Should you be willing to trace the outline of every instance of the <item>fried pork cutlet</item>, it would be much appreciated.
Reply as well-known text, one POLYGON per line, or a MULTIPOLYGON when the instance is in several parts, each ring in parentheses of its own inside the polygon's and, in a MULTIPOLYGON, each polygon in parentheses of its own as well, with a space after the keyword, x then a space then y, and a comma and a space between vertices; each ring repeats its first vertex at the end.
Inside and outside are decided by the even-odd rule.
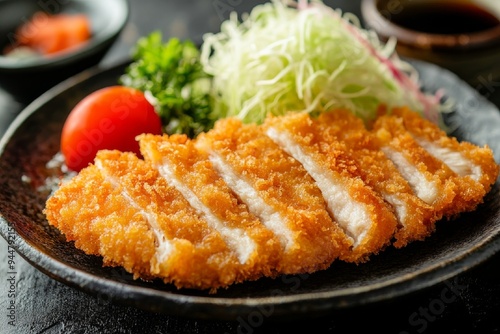
POLYGON ((498 176, 498 166, 495 162, 491 151, 488 147, 481 148, 465 142, 459 143, 455 138, 449 137, 434 124, 423 119, 415 112, 404 108, 393 110, 390 114, 379 117, 375 122, 373 130, 382 147, 382 149, 398 168, 400 172, 408 181, 417 195, 424 201, 434 207, 437 218, 445 217, 449 218, 466 211, 474 210, 489 190, 498 176))
MULTIPOLYGON (((412 134, 415 140, 433 156, 440 160, 450 168, 455 174, 461 184, 461 195, 464 191, 468 194, 461 198, 464 201, 469 202, 473 209, 480 199, 491 190, 491 186, 495 183, 499 173, 499 167, 495 162, 493 154, 490 148, 486 146, 480 147, 464 141, 460 142, 454 137, 450 137, 436 125, 424 119, 414 112, 406 108, 400 108, 394 110, 392 114, 402 119, 404 127, 412 134), (475 190, 479 187, 477 183, 481 184, 483 191, 475 190), (475 194, 471 192, 469 187, 473 187, 475 194), (476 181, 471 183, 469 179, 476 181)), ((466 206, 463 206, 464 211, 470 209, 466 206)))
POLYGON ((48 221, 61 230, 69 240, 75 240, 75 246, 90 254, 102 255, 106 265, 120 265, 138 277, 147 278, 159 277, 180 287, 204 289, 214 289, 244 280, 256 278, 254 273, 248 273, 245 266, 241 264, 236 253, 229 247, 221 233, 213 228, 201 218, 179 191, 169 185, 150 164, 138 159, 134 154, 114 151, 100 151, 95 160, 95 164, 83 170, 72 180, 64 185, 47 201, 46 212, 48 221))
POLYGON ((250 213, 245 205, 239 201, 213 167, 206 153, 197 149, 192 141, 184 135, 163 136, 143 135, 140 139, 141 150, 146 160, 150 161, 164 179, 181 193, 213 229, 217 230, 237 256, 242 265, 242 269, 248 277, 273 276, 279 269, 282 252, 280 242, 273 232, 264 227, 259 219, 250 213))
POLYGON ((386 204, 381 196, 358 177, 357 166, 353 160, 347 153, 347 149, 343 142, 325 140, 321 128, 315 124, 308 114, 298 113, 286 117, 268 118, 265 126, 267 135, 282 149, 289 153, 295 159, 301 163, 317 184, 326 202, 328 211, 345 233, 353 242, 352 252, 343 255, 342 260, 357 262, 366 261, 370 255, 375 254, 390 244, 393 235, 397 226, 397 219, 390 207, 386 204))
POLYGON ((346 110, 337 110, 333 112, 323 113, 312 122, 316 132, 321 133, 321 142, 332 144, 336 142, 342 142, 346 147, 346 154, 352 159, 357 168, 353 170, 354 174, 360 177, 368 185, 381 195, 384 200, 391 205, 398 221, 398 228, 394 235, 395 239, 394 246, 401 247, 412 241, 425 239, 435 228, 436 216, 432 207, 424 202, 415 195, 407 181, 403 178, 392 161, 388 159, 381 149, 373 135, 366 129, 362 120, 346 110))
POLYGON ((456 185, 448 178, 452 176, 451 171, 445 168, 441 162, 433 157, 422 147, 414 140, 410 133, 406 131, 402 125, 401 120, 394 117, 386 116, 381 116, 374 124, 373 132, 379 142, 381 149, 386 155, 395 165, 403 177, 407 180, 416 196, 426 203, 432 206, 438 217, 442 217, 444 213, 452 207, 456 192, 456 185))
POLYGON ((316 184, 299 162, 294 159, 276 145, 262 132, 262 128, 256 125, 244 125, 236 119, 220 120, 214 129, 198 138, 198 146, 209 154, 211 162, 228 185, 247 206, 252 213, 261 219, 263 224, 279 237, 283 247, 283 256, 280 267, 283 273, 293 273, 310 272, 326 268, 340 255, 349 251, 350 242, 332 220, 325 209, 324 200, 316 184))
POLYGON ((48 222, 56 227, 77 247, 88 253, 102 256, 104 264, 123 267, 137 278, 159 278, 180 288, 206 289, 212 291, 235 283, 283 274, 309 273, 327 268, 337 259, 359 264, 391 244, 401 247, 414 240, 421 240, 434 230, 436 220, 475 208, 497 180, 499 169, 489 148, 459 142, 410 111, 401 109, 378 118, 370 130, 365 129, 361 121, 346 112, 325 113, 315 119, 304 113, 269 118, 264 125, 245 125, 235 119, 219 120, 214 129, 191 141, 182 135, 164 136, 142 135, 139 140, 145 161, 130 153, 99 151, 94 163, 64 184, 47 200, 45 211, 48 222))

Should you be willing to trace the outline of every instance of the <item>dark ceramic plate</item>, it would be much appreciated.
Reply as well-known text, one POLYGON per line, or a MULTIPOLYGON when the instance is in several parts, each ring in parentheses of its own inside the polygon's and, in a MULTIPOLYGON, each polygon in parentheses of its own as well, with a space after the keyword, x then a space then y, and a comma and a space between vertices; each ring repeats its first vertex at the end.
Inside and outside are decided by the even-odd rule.
MULTIPOLYGON (((336 309, 358 306, 399 297, 434 285, 469 269, 500 250, 500 202, 498 181, 479 209, 452 221, 439 223, 435 234, 423 242, 416 242, 403 249, 388 249, 365 264, 357 266, 340 262, 334 264, 327 270, 304 276, 285 276, 274 280, 266 279, 235 285, 214 295, 190 290, 176 290, 173 286, 155 282, 136 281, 129 274, 118 268, 103 267, 99 257, 87 256, 65 240, 57 231, 48 226, 42 211, 46 197, 34 188, 41 183, 46 174, 45 164, 58 151, 60 131, 67 114, 81 98, 101 87, 116 84, 117 79, 124 69, 123 65, 103 71, 85 72, 48 92, 25 109, 10 127, 0 144, 0 230, 2 235, 13 243, 19 253, 41 271, 62 282, 102 298, 152 311, 194 317, 226 320, 257 313, 261 316, 274 317, 320 314, 336 309), (23 180, 23 175, 31 178, 31 184, 23 180)), ((417 62, 416 66, 420 72, 425 89, 432 91, 443 86, 456 102, 456 110, 446 121, 457 126, 455 134, 459 139, 468 140, 480 145, 489 144, 496 153, 496 160, 500 161, 500 113, 494 106, 448 72, 429 64, 417 62)))

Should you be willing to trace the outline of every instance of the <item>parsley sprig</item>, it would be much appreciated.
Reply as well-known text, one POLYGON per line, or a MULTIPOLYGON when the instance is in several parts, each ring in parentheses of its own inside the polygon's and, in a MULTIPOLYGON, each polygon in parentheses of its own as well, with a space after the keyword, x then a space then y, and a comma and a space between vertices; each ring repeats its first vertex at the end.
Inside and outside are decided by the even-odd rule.
POLYGON ((192 138, 202 132, 212 128, 216 118, 212 113, 210 92, 211 86, 211 77, 203 71, 200 61, 200 51, 190 40, 182 41, 174 37, 163 43, 161 32, 154 32, 147 36, 139 39, 133 54, 133 62, 126 68, 125 73, 120 79, 121 84, 141 90, 151 97, 157 112, 163 121, 165 132, 169 134, 178 133, 185 133, 192 138))

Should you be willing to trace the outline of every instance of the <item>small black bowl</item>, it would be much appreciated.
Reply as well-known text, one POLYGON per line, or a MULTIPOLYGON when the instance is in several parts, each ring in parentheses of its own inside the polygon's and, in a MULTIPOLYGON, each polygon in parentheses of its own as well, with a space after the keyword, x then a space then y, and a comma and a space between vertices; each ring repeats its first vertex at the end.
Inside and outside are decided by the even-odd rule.
POLYGON ((127 0, 8 0, 0 0, 0 51, 14 41, 16 30, 20 25, 30 19, 34 13, 42 11, 48 14, 70 13, 75 14, 79 13, 87 15, 91 23, 91 39, 81 46, 69 51, 55 54, 51 57, 40 56, 21 59, 0 55, 0 88, 6 91, 19 101, 29 102, 59 82, 85 69, 95 65, 102 59, 116 40, 128 21, 130 8, 127 0))

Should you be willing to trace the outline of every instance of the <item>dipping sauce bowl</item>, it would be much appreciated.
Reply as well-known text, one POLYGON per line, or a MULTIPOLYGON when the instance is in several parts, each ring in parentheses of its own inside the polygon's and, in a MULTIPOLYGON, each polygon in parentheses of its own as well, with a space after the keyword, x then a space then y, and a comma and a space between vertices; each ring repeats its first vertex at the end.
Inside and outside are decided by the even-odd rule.
POLYGON ((392 37, 397 39, 396 50, 400 56, 422 60, 436 64, 453 72, 471 85, 478 85, 486 81, 491 82, 500 79, 500 1, 492 0, 362 0, 361 10, 365 25, 376 32, 381 40, 386 41, 392 37))

